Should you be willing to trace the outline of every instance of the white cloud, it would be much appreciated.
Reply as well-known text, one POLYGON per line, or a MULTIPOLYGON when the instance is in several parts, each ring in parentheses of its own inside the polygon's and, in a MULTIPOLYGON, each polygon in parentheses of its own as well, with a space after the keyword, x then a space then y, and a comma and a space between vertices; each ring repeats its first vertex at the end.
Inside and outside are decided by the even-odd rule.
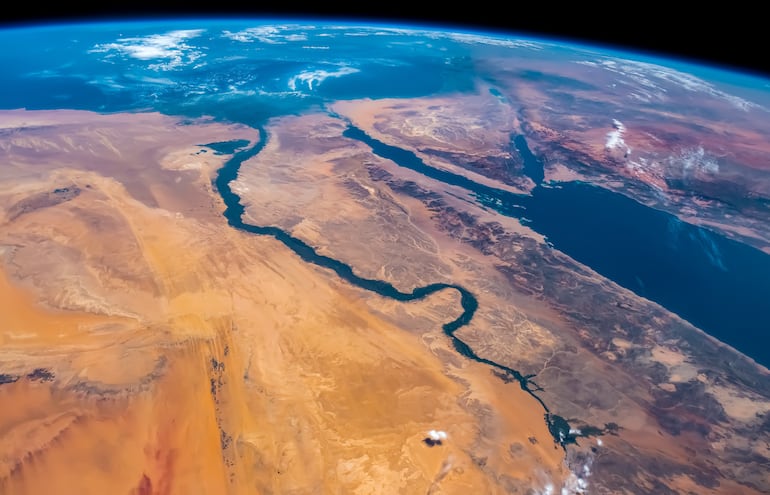
POLYGON ((285 33, 285 31, 296 29, 298 26, 282 25, 268 25, 249 28, 235 32, 223 31, 222 35, 225 37, 235 41, 249 43, 257 41, 268 44, 285 44, 289 42, 300 41, 305 41, 309 38, 306 33, 285 33))
POLYGON ((609 150, 614 149, 621 149, 627 157, 631 152, 631 150, 626 144, 623 138, 626 129, 623 123, 616 119, 613 119, 613 128, 614 130, 607 133, 607 139, 604 147, 609 150))
POLYGON ((685 177, 694 172, 711 174, 715 174, 719 172, 719 164, 715 159, 707 155, 702 145, 697 147, 681 150, 679 155, 669 157, 668 160, 669 165, 675 167, 679 164, 685 177))
POLYGON ((428 433, 429 438, 434 441, 438 442, 439 441, 444 441, 447 439, 447 435, 445 431, 439 430, 430 430, 428 433))
POLYGON ((592 472, 593 457, 589 455, 568 455, 572 460, 567 462, 570 468, 570 473, 559 487, 548 475, 541 471, 536 472, 534 478, 536 480, 531 488, 532 493, 536 495, 584 495, 588 494, 589 483, 588 482, 592 472))
POLYGON ((648 101, 652 100, 665 101, 667 90, 659 84, 667 83, 687 91, 704 93, 728 102, 738 108, 746 111, 752 108, 761 108, 759 105, 718 89, 712 84, 691 74, 679 71, 672 68, 645 62, 623 59, 597 56, 598 60, 583 60, 576 62, 583 65, 603 68, 608 71, 620 74, 636 84, 637 90, 643 94, 631 93, 633 97, 648 101))
POLYGON ((202 52, 186 43, 186 41, 199 36, 204 30, 198 29, 196 30, 176 30, 161 34, 155 34, 142 37, 133 37, 121 38, 115 42, 97 45, 89 52, 94 53, 105 53, 109 56, 116 53, 142 61, 159 61, 148 66, 153 70, 169 70, 191 63, 202 56, 202 52))
POLYGON ((343 34, 350 36, 366 36, 370 35, 385 36, 391 35, 402 36, 414 36, 422 38, 439 39, 450 39, 460 43, 471 44, 480 44, 513 48, 523 48, 537 50, 543 49, 548 44, 506 36, 497 36, 467 32, 446 30, 430 30, 415 28, 386 27, 370 28, 363 27, 358 31, 348 31, 343 34))
POLYGON ((288 85, 293 92, 297 90, 298 83, 301 85, 307 85, 307 88, 311 91, 325 80, 331 77, 339 77, 359 72, 359 69, 347 66, 343 66, 336 70, 332 71, 321 69, 310 71, 304 71, 290 78, 288 85))
POLYGON ((447 32, 444 36, 456 41, 468 44, 480 44, 513 48, 523 48, 535 50, 542 50, 545 45, 541 43, 538 43, 526 40, 504 37, 496 37, 466 33, 457 33, 447 32))

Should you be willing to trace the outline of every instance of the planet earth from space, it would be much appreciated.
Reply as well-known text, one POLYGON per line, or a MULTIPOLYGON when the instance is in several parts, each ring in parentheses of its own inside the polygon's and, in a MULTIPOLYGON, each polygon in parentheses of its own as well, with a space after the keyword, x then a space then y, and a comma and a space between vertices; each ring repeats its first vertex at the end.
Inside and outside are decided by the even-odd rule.
POLYGON ((241 19, 152 20, 16 26, 0 30, 0 417, 0 493, 5 494, 754 494, 770 494, 770 81, 756 74, 545 38, 400 25, 241 19))

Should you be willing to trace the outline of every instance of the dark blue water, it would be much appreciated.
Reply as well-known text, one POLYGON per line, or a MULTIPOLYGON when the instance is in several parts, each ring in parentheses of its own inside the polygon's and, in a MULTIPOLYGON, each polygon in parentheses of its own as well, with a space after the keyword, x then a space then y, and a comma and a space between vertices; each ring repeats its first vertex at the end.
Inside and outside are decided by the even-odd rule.
POLYGON ((223 155, 228 155, 233 154, 237 151, 249 145, 249 140, 231 140, 229 141, 214 142, 201 145, 214 150, 214 154, 223 155))
MULTIPOLYGON (((606 277, 675 313, 716 338, 732 346, 765 366, 770 366, 770 345, 766 345, 770 336, 770 256, 759 250, 703 228, 682 222, 673 215, 643 205, 623 195, 584 183, 572 182, 554 186, 538 185, 530 195, 519 195, 473 182, 468 178, 428 166, 412 152, 376 141, 360 129, 350 126, 344 136, 364 142, 377 154, 400 165, 440 181, 465 188, 473 193, 479 203, 502 214, 527 221, 529 227, 545 236, 554 247, 606 277)), ((536 184, 541 184, 543 176, 542 164, 530 151, 523 136, 516 136, 514 143, 525 163, 525 169, 536 184)))
POLYGON ((525 138, 521 135, 516 135, 513 140, 514 147, 523 161, 524 165, 523 173, 531 178, 536 185, 542 184, 544 177, 544 168, 542 164, 532 152, 529 148, 525 138))
POLYGON ((364 70, 343 77, 326 79, 317 89, 317 94, 329 99, 382 98, 396 97, 401 98, 417 97, 441 92, 464 91, 474 91, 475 85, 474 71, 468 69, 464 59, 460 58, 446 60, 432 56, 423 57, 401 57, 397 65, 367 64, 364 70))
POLYGON ((545 234, 555 247, 621 285, 663 306, 766 366, 770 365, 770 346, 762 345, 770 335, 770 257, 757 249, 696 226, 682 222, 674 216, 645 206, 623 195, 581 183, 568 183, 559 188, 538 188, 526 206, 526 215, 531 221, 530 227, 545 234))

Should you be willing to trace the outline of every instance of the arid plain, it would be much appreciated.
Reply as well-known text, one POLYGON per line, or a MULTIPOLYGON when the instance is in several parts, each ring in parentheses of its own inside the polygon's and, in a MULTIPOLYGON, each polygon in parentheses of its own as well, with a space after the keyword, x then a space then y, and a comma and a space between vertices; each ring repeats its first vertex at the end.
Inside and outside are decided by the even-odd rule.
MULTIPOLYGON (((613 188, 601 174, 558 159, 561 146, 591 148, 608 130, 580 124, 581 138, 569 139, 548 130, 548 118, 514 111, 482 85, 477 93, 442 98, 354 100, 270 120, 262 130, 205 119, 182 119, 154 113, 100 114, 82 111, 5 111, 0 114, 0 400, 9 406, 0 409, 0 494, 383 493, 552 493, 640 493, 759 494, 768 487, 770 392, 767 370, 669 312, 564 255, 523 222, 481 206, 470 191, 399 165, 345 134, 351 125, 384 143, 412 153, 430 167, 490 188, 526 196, 535 186, 511 151, 510 135, 527 134, 532 145, 555 157, 543 169, 549 181, 588 180, 613 188), (276 227, 351 268, 359 278, 385 281, 403 293, 437 283, 462 285, 479 301, 471 322, 450 336, 441 327, 462 314, 459 292, 448 287, 421 300, 396 301, 350 284, 330 270, 305 261, 282 242, 229 226, 216 172, 231 158, 217 144, 238 141, 241 149, 265 143, 228 186, 240 197, 246 225, 276 227), (448 437, 438 445, 426 441, 431 430, 445 431, 448 437), (458 342, 469 347, 475 360, 457 351, 458 342)), ((517 95, 535 106, 540 94, 523 86, 517 95)), ((755 240, 765 238, 750 217, 743 226, 755 240)), ((684 217, 692 206, 684 197, 674 208, 684 217)))
MULTIPOLYGON (((520 131, 524 122, 482 89, 478 95, 452 98, 347 101, 332 105, 331 112, 276 119, 267 128, 270 138, 264 151, 245 163, 233 188, 242 196, 248 223, 277 226, 317 247, 320 252, 350 264, 361 277, 387 280, 404 292, 432 282, 460 283, 477 295, 480 305, 472 323, 455 334, 481 357, 534 376, 531 388, 555 413, 567 418, 575 431, 576 443, 567 445, 565 458, 572 472, 590 478, 591 493, 762 493, 770 482, 765 468, 769 455, 765 423, 770 404, 766 370, 671 313, 617 285, 548 246, 541 236, 516 220, 478 206, 469 191, 422 175, 374 154, 368 146, 343 134, 351 123, 380 141, 412 152, 430 166, 511 191, 526 191, 532 186, 524 176, 507 181, 495 179, 495 170, 509 145, 509 133, 520 131)), ((565 167, 555 161, 545 173, 565 173, 565 167)), ((396 318, 405 311, 396 303, 389 303, 396 318)))
MULTIPOLYGON (((442 291, 418 302, 398 303, 351 286, 326 269, 307 264, 276 239, 244 233, 226 225, 222 200, 212 185, 217 169, 229 158, 201 145, 238 139, 254 143, 263 138, 255 129, 205 120, 181 120, 154 113, 103 115, 80 111, 15 111, 0 114, 0 398, 0 494, 384 493, 526 493, 564 484, 571 477, 565 451, 552 440, 541 405, 515 383, 506 383, 487 366, 458 356, 440 326, 460 314, 456 292, 442 291), (424 441, 430 429, 446 430, 447 441, 431 447, 424 441)), ((354 269, 405 286, 440 281, 477 282, 492 273, 483 255, 434 231, 414 199, 398 198, 368 176, 358 148, 343 145, 336 154, 325 148, 324 139, 338 145, 340 122, 315 115, 277 123, 267 148, 244 168, 270 161, 276 166, 245 173, 232 187, 243 194, 249 221, 281 226, 349 262, 354 269), (319 148, 282 156, 299 142, 279 126, 290 124, 295 131, 310 130, 319 148), (336 242, 334 229, 346 241, 357 225, 355 242, 336 242)), ((514 306, 496 295, 483 298, 480 323, 464 330, 481 354, 521 344, 521 352, 529 353, 550 334, 514 306), (500 339, 484 339, 497 312, 499 324, 513 330, 500 339)), ((546 320, 554 315, 535 303, 531 310, 546 320)))

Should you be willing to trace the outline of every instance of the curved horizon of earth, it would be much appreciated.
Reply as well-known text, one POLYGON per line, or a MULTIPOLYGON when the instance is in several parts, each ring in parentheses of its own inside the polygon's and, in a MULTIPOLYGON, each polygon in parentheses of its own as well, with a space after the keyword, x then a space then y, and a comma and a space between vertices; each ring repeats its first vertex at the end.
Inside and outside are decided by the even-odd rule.
POLYGON ((6 440, 0 447, 0 492, 24 493, 59 485, 59 493, 99 491, 104 481, 135 492, 243 491, 354 490, 391 482, 399 491, 462 492, 470 487, 496 492, 576 493, 763 493, 770 488, 770 392, 766 297, 770 292, 770 148, 764 139, 770 129, 768 81, 754 76, 604 49, 490 33, 451 32, 417 27, 201 19, 39 26, 0 31, 5 71, 0 80, 3 227, 0 248, 8 313, 0 323, 0 395, 23 406, 0 417, 6 440), (128 466, 105 469, 76 483, 61 468, 63 458, 95 459, 97 446, 67 439, 131 434, 138 427, 137 444, 106 455, 128 466), (191 431, 198 431, 216 467, 201 471, 184 451, 191 431), (156 404, 185 375, 190 383, 175 402, 194 406, 198 413, 156 404), (97 358, 101 348, 123 349, 121 372, 97 358), (342 376, 374 374, 388 362, 400 362, 366 387, 342 376), (429 441, 439 419, 455 425, 446 444, 429 441), (402 406, 398 421, 375 405, 395 400, 402 406), (120 423, 112 410, 128 409, 134 422, 120 423), (252 238, 254 233, 278 239, 283 248, 252 238), (356 434, 336 429, 346 421, 361 427, 356 434), (293 267, 292 251, 314 268, 293 267), (41 331, 72 319, 71 330, 41 331), (329 307, 327 297, 351 302, 329 307))

